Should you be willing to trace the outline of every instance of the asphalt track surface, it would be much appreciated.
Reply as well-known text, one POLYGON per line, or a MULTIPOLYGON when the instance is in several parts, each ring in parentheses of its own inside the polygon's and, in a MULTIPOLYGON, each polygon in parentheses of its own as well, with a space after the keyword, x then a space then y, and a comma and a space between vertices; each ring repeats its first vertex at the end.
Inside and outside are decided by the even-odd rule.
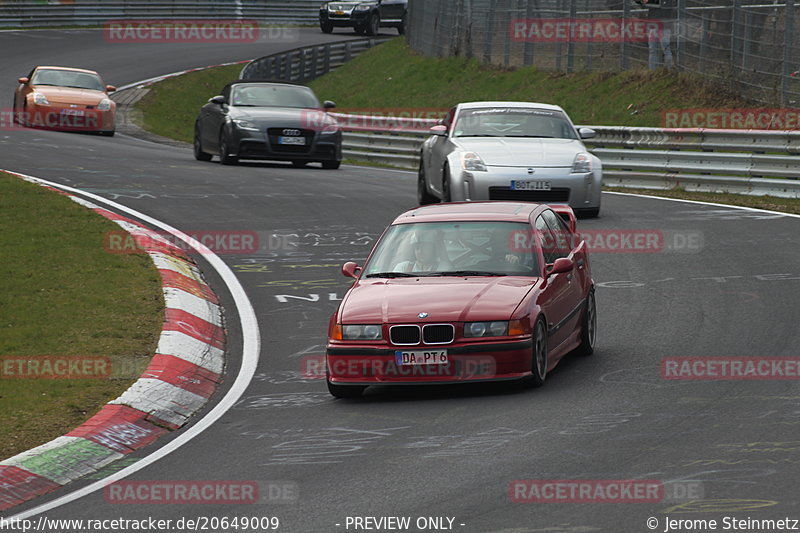
MULTIPOLYGON (((338 270, 342 261, 364 259, 373 241, 396 214, 415 205, 415 177, 413 173, 346 166, 337 171, 252 162, 233 167, 194 161, 191 152, 119 136, 113 138, 39 131, 0 132, 0 167, 94 192, 188 232, 201 230, 252 231, 289 235, 299 247, 220 256, 235 271, 256 309, 263 345, 256 375, 241 401, 210 429, 173 453, 131 476, 128 480, 190 480, 285 481, 300 490, 294 502, 247 505, 123 505, 107 502, 100 491, 46 513, 47 518, 113 519, 278 516, 282 532, 346 531, 346 517, 352 516, 453 517, 453 530, 468 532, 529 532, 648 531, 646 519, 656 517, 663 532, 665 519, 800 518, 800 417, 800 388, 796 381, 677 381, 661 379, 660 364, 664 357, 747 356, 800 356, 800 219, 777 215, 681 202, 605 194, 601 219, 580 221, 581 229, 660 230, 679 246, 688 235, 702 238, 688 249, 643 253, 595 253, 591 258, 599 312, 599 348, 593 358, 567 358, 537 391, 507 384, 430 387, 371 388, 361 401, 333 400, 321 380, 302 377, 303 356, 323 354, 327 321, 348 285, 338 270), (509 483, 521 479, 635 479, 684 483, 694 502, 618 503, 513 503, 508 495, 509 483)), ((0 60, 0 92, 10 103, 15 80, 37 64, 69 64, 100 70, 108 83, 119 85, 187 68, 254 57, 300 44, 198 45, 107 45, 98 31, 0 33, 0 60)), ((240 365, 241 336, 230 297, 211 269, 203 268, 226 308, 229 333, 228 383, 240 365)), ((347 33, 327 37, 309 28, 300 32, 302 44, 343 38, 347 33)), ((87 483, 79 482, 14 510, 30 509, 87 483)), ((174 436, 130 456, 129 462, 148 455, 174 436)))

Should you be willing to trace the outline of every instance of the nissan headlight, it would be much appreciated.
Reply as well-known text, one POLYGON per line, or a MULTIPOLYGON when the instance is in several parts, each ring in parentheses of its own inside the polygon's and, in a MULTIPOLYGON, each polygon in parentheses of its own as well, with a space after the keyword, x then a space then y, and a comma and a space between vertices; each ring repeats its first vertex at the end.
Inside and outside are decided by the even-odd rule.
POLYGON ((592 162, 591 157, 588 153, 582 152, 577 154, 574 160, 573 165, 571 171, 573 173, 587 173, 592 171, 592 162))
POLYGON ((33 99, 35 104, 40 105, 50 105, 49 101, 47 99, 44 94, 38 92, 34 92, 33 95, 33 99))
POLYGON ((107 111, 111 109, 111 100, 107 98, 103 98, 97 106, 97 110, 103 111, 107 111))
POLYGON ((251 131, 258 131, 257 125, 247 120, 241 119, 234 119, 233 121, 235 125, 241 129, 251 131))
POLYGON ((368 325, 342 325, 342 340, 378 340, 382 339, 382 330, 381 325, 372 324, 368 325))
POLYGON ((461 155, 461 159, 462 169, 469 171, 487 171, 487 168, 483 161, 477 153, 473 152, 463 152, 461 155))

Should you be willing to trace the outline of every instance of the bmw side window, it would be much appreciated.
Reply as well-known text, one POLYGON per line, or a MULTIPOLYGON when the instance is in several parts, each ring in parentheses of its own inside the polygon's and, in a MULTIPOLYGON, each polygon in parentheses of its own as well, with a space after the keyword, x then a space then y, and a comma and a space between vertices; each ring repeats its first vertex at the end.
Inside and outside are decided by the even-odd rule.
POLYGON ((547 210, 541 215, 555 237, 554 247, 557 258, 568 257, 572 250, 571 234, 567 227, 564 223, 562 219, 551 210, 547 210))
POLYGON ((535 220, 535 227, 539 235, 540 242, 543 252, 545 264, 553 264, 558 257, 555 246, 556 240, 551 230, 541 215, 535 220))

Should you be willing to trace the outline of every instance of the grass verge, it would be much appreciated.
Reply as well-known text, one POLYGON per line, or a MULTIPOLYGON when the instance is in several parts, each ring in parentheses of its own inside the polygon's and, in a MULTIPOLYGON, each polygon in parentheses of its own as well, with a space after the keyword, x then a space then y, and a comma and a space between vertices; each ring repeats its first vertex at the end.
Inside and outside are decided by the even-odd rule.
POLYGON ((604 191, 646 195, 663 197, 707 202, 748 207, 796 214, 800 214, 800 199, 775 197, 771 196, 754 196, 725 193, 692 192, 679 188, 663 190, 621 187, 605 187, 604 191))
POLYGON ((154 352, 163 321, 163 300, 158 272, 147 254, 114 254, 104 250, 104 235, 110 231, 118 232, 120 227, 62 195, 0 172, 0 248, 4 253, 0 265, 0 357, 0 443, 0 460, 46 442, 67 432, 89 418, 104 404, 120 395, 146 367, 154 352), (32 379, 15 379, 11 377, 20 360, 43 360, 43 356, 105 356, 110 358, 114 373, 103 379, 45 379, 46 373, 32 379))

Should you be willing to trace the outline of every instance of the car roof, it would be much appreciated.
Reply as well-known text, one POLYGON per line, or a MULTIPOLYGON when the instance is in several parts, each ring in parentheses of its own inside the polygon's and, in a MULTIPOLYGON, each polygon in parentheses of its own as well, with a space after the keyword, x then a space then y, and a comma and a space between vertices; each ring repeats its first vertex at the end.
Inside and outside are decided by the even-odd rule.
POLYGON ((407 211, 398 216, 392 224, 403 224, 425 222, 473 221, 489 221, 528 222, 533 213, 546 206, 537 203, 525 202, 488 201, 484 202, 459 202, 428 205, 415 208, 407 211))
POLYGON ((294 86, 309 89, 306 85, 301 84, 283 80, 255 79, 240 79, 233 81, 226 84, 225 88, 240 84, 266 84, 279 85, 294 86))
POLYGON ((72 71, 92 74, 99 75, 96 71, 85 69, 69 67, 47 66, 37 66, 35 70, 44 69, 61 70, 68 71, 72 71))
POLYGON ((478 102, 469 102, 457 104, 460 109, 480 108, 489 107, 532 108, 536 108, 563 112, 563 110, 560 106, 533 102, 505 101, 480 101, 478 102))

